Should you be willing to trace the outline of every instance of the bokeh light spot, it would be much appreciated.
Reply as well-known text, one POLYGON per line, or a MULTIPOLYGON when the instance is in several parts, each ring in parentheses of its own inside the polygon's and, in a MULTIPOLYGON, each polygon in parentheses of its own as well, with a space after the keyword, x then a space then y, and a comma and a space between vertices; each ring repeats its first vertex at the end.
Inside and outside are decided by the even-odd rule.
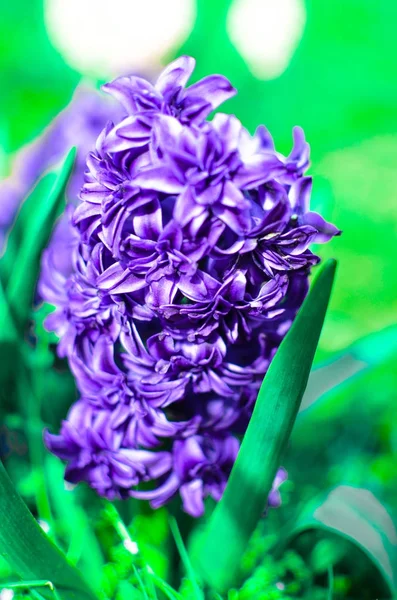
POLYGON ((133 72, 147 72, 153 69, 157 69, 165 54, 182 43, 188 36, 194 24, 196 9, 195 0, 113 0, 45 0, 45 17, 48 33, 53 44, 62 54, 67 62, 78 71, 90 76, 105 77, 133 72))
POLYGON ((288 66, 293 55, 302 37, 306 20, 306 13, 303 0, 235 0, 229 12, 227 25, 229 37, 246 62, 252 73, 260 79, 272 79, 281 75, 288 66))

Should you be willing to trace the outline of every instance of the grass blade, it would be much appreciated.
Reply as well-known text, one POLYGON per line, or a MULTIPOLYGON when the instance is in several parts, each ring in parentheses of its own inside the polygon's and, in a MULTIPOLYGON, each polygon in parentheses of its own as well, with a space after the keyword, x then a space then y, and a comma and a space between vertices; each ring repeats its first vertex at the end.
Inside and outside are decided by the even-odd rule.
MULTIPOLYGON (((15 589, 16 590, 28 590, 32 592, 37 588, 41 588, 46 587, 50 589, 54 596, 54 600, 61 600, 56 589, 50 581, 24 581, 20 582, 12 583, 7 582, 6 587, 11 590, 15 589)), ((40 598, 42 596, 38 595, 40 598)))
POLYGON ((328 589, 327 600, 333 600, 334 596, 333 592, 334 588, 334 574, 333 567, 331 564, 328 569, 328 589))
POLYGON ((140 575, 138 570, 134 564, 132 564, 132 567, 136 578, 144 600, 149 600, 149 597, 143 581, 140 575))
POLYGON ((316 278, 290 330, 280 346, 260 389, 254 411, 223 497, 217 506, 202 536, 193 549, 193 559, 204 581, 220 593, 225 592, 239 581, 239 564, 250 537, 263 513, 276 471, 279 466, 293 426, 307 382, 328 304, 335 273, 336 263, 331 259, 325 264, 316 278))
MULTIPOLYGON (((77 569, 69 564, 62 552, 51 542, 37 523, 16 491, 3 466, 0 461, 0 512, 2 519, 0 530, 0 553, 9 564, 16 574, 25 580, 42 581, 50 581, 62 600, 94 600, 95 596, 83 579, 77 569)), ((43 589, 40 593, 49 599, 53 598, 53 592, 43 589)))
POLYGON ((169 520, 171 530, 181 559, 185 569, 186 573, 190 580, 194 591, 194 595, 197 600, 203 600, 204 598, 203 593, 198 583, 196 574, 192 565, 188 554, 182 539, 176 520, 171 516, 169 520))
POLYGON ((183 600, 183 597, 166 582, 162 579, 152 572, 148 575, 153 581, 157 588, 170 600, 183 600))

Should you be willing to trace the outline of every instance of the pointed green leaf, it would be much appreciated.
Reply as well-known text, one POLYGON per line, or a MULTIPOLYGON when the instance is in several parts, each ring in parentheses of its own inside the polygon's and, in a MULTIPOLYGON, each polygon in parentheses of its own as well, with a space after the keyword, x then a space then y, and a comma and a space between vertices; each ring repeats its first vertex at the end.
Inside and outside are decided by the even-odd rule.
POLYGON ((5 249, 0 261, 0 272, 3 285, 6 289, 9 278, 15 267, 16 263, 16 257, 21 246, 25 231, 29 228, 29 223, 32 219, 37 211, 40 202, 48 198, 56 177, 55 173, 47 173, 36 184, 29 193, 28 197, 22 202, 6 238, 5 249))
POLYGON ((348 486, 339 486, 328 493, 325 499, 315 499, 289 529, 283 531, 282 549, 293 539, 308 530, 314 530, 333 533, 352 543, 362 551, 377 569, 382 577, 391 597, 395 597, 397 593, 397 532, 392 520, 386 509, 372 493, 365 489, 348 486))
POLYGON ((23 367, 21 360, 20 344, 18 344, 18 332, 16 328, 12 317, 9 308, 4 290, 0 279, 0 381, 4 390, 5 382, 9 381, 12 373, 15 373, 15 367, 18 363, 22 369, 23 367))
POLYGON ((73 166, 76 151, 74 147, 67 156, 58 174, 50 173, 44 176, 22 208, 19 216, 22 220, 21 224, 17 221, 14 226, 20 239, 15 241, 11 235, 2 262, 3 282, 6 281, 6 295, 17 326, 20 330, 24 326, 31 307, 34 292, 38 277, 41 253, 47 244, 51 235, 55 219, 61 214, 64 203, 64 191, 73 166))
POLYGON ((6 343, 11 344, 18 341, 18 337, 14 322, 10 313, 6 295, 3 288, 2 284, 0 279, 0 343, 2 344, 6 343))
MULTIPOLYGON (((1 516, 0 533, 0 553, 17 575, 26 580, 41 580, 49 581, 56 590, 62 600, 95 600, 95 596, 83 579, 79 571, 69 564, 63 553, 52 543, 37 523, 16 491, 1 462, 0 463, 0 512, 1 516)), ((43 590, 39 592, 48 599, 53 599, 53 592, 43 590)))
POLYGON ((238 583, 240 561, 250 537, 262 515, 277 470, 280 465, 305 389, 327 308, 332 287, 336 265, 335 261, 330 260, 323 267, 316 278, 290 330, 280 346, 263 381, 253 413, 223 497, 217 506, 202 537, 193 550, 193 559, 204 581, 221 593, 238 583))

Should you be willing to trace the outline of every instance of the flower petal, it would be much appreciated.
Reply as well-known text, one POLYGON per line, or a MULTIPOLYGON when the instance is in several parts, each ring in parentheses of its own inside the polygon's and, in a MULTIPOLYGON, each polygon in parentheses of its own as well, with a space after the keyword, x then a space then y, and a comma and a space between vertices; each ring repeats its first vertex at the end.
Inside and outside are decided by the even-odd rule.
POLYGON ((217 108, 224 102, 235 95, 237 91, 231 84, 228 79, 220 75, 214 75, 205 77, 188 88, 185 92, 183 104, 183 109, 181 114, 182 118, 191 122, 196 123, 204 120, 211 112, 217 108))
POLYGON ((172 95, 177 91, 184 87, 188 81, 194 70, 196 61, 195 59, 189 56, 182 56, 169 64, 162 72, 158 78, 154 88, 166 98, 172 95))

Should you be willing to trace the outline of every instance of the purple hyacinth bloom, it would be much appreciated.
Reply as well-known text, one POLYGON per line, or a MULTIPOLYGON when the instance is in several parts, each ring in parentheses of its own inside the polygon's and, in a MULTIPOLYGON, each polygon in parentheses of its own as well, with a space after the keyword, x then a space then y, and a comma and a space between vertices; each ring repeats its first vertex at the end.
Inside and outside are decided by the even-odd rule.
MULTIPOLYGON (((276 151, 269 133, 261 126, 252 137, 235 117, 218 113, 210 122, 207 115, 236 92, 229 82, 221 76, 211 76, 186 88, 195 60, 182 56, 165 69, 154 85, 138 77, 123 77, 103 87, 123 104, 124 118, 106 124, 88 158, 84 184, 75 210, 58 230, 44 256, 39 291, 55 308, 46 325, 59 335, 58 354, 67 357, 81 397, 71 410, 58 435, 46 434, 47 447, 67 462, 66 478, 73 482, 85 480, 101 494, 113 498, 135 497, 149 499, 153 507, 161 506, 179 492, 185 510, 194 517, 203 514, 205 497, 220 500, 236 457, 240 438, 247 427, 263 377, 306 294, 311 267, 320 260, 310 251, 309 244, 327 241, 340 231, 309 208, 311 178, 305 175, 309 162, 309 148, 301 128, 294 128, 292 153, 285 157, 276 151), (62 231, 69 240, 70 260, 60 261, 59 254, 66 243, 62 231)), ((281 503, 278 488, 287 475, 280 468, 268 500, 269 507, 281 503)))

